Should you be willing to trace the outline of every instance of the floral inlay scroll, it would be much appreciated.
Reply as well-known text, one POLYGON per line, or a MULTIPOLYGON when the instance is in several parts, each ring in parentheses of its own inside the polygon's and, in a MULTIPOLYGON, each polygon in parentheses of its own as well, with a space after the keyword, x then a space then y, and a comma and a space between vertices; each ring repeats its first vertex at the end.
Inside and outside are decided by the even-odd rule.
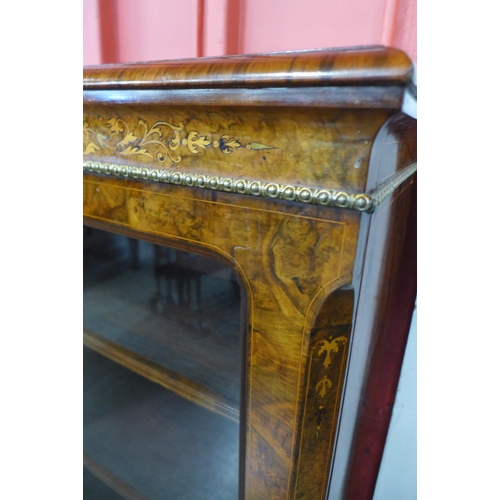
MULTIPOLYGON (((341 346, 346 346, 348 341, 347 336, 336 336, 338 337, 329 336, 328 338, 317 342, 314 350, 316 350, 319 358, 318 361, 321 361, 321 357, 323 357, 322 363, 323 367, 320 371, 320 377, 322 374, 322 378, 315 384, 315 389, 321 400, 323 400, 329 391, 334 385, 332 381, 329 377, 329 368, 332 363, 332 355, 339 353, 341 346)), ((317 423, 317 427, 316 438, 318 438, 321 427, 324 414, 324 408, 321 403, 316 411, 317 423)))
POLYGON ((100 151, 107 151, 124 157, 137 156, 147 157, 164 164, 169 159, 173 164, 179 164, 186 155, 197 155, 212 147, 224 154, 230 154, 240 149, 245 150, 256 150, 275 149, 274 147, 256 142, 243 143, 243 141, 224 133, 218 137, 210 137, 208 134, 204 135, 197 130, 187 130, 182 121, 177 124, 166 121, 157 121, 150 127, 145 120, 138 119, 136 125, 131 125, 121 118, 114 117, 106 120, 101 118, 96 126, 91 126, 88 121, 84 121, 83 126, 84 148, 83 154, 87 155, 100 151))
POLYGON ((317 343, 320 345, 318 352, 319 355, 326 353, 323 364, 326 370, 332 361, 331 357, 331 353, 339 353, 339 344, 344 346, 347 342, 347 338, 343 336, 340 336, 332 340, 323 340, 317 343))
POLYGON ((332 386, 332 382, 325 374, 322 379, 316 384, 316 389, 322 399, 326 394, 327 392, 332 386))
POLYGON ((354 291, 350 286, 336 290, 323 303, 312 328, 308 351, 308 361, 306 371, 306 398, 302 416, 300 447, 302 457, 306 451, 309 458, 299 461, 294 499, 299 500, 326 498, 326 492, 331 466, 332 452, 339 423, 339 416, 346 371, 351 332, 354 301, 354 291))

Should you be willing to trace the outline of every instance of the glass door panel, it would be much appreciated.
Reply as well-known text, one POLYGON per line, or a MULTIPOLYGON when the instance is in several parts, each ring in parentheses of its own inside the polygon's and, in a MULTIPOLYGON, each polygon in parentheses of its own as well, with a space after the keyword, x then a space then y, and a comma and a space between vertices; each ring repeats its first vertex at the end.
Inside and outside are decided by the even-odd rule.
POLYGON ((84 435, 85 497, 92 498, 110 489, 123 498, 227 499, 236 500, 238 496, 239 418, 242 363, 241 303, 239 286, 234 272, 227 266, 212 258, 84 226, 84 435))

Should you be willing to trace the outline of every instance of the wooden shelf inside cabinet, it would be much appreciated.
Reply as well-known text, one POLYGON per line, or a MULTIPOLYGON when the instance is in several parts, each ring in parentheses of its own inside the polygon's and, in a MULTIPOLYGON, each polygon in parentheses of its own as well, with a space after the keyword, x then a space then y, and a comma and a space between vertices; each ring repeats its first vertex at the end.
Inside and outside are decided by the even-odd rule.
POLYGON ((85 375, 84 380, 84 464, 88 470, 125 498, 144 499, 184 498, 204 500, 211 498, 230 500, 237 498, 238 484, 238 474, 239 432, 238 425, 193 404, 90 350, 84 348, 85 375))
POLYGON ((149 360, 142 356, 102 337, 88 330, 84 330, 83 339, 84 345, 115 362, 154 382, 188 400, 238 423, 239 419, 239 407, 236 402, 229 399, 192 380, 149 360))
POLYGON ((217 477, 232 500, 327 500, 366 500, 372 498, 394 399, 415 298, 415 255, 416 121, 402 112, 403 99, 410 94, 413 68, 410 59, 399 50, 377 46, 92 67, 84 70, 83 208, 87 250, 84 284, 84 341, 93 372, 86 408, 93 416, 85 433, 88 470, 121 493, 129 487, 148 498, 224 499, 220 492, 179 494, 194 465, 208 488, 217 477), (140 472, 144 465, 160 478, 152 492, 140 472), (238 462, 224 480, 217 465, 231 467, 238 462), (161 472, 166 465, 176 471, 177 485, 171 471, 161 472), (229 276, 217 263, 224 263, 232 272, 229 276), (182 454, 198 447, 196 457, 182 454))

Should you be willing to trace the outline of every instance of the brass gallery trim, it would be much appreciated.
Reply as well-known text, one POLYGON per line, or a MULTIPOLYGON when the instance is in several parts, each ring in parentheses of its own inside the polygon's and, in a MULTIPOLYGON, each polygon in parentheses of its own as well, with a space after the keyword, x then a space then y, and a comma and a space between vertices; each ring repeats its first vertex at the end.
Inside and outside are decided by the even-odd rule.
POLYGON ((354 194, 341 191, 313 188, 252 180, 238 179, 213 175, 197 174, 153 168, 132 166, 92 161, 84 161, 83 166, 84 172, 110 175, 120 177, 207 189, 261 197, 272 199, 279 199, 303 203, 355 210, 362 212, 372 213, 378 204, 416 171, 417 163, 408 166, 371 193, 354 194))
POLYGON ((372 191, 369 195, 373 202, 375 207, 377 206, 398 187, 406 180, 417 171, 417 162, 409 165, 395 174, 395 175, 390 178, 376 189, 372 191))

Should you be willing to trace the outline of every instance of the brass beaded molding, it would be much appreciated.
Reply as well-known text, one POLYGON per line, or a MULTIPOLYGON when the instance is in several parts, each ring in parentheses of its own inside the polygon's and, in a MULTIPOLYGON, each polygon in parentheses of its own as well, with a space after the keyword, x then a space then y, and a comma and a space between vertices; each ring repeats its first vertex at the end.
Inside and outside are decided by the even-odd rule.
POLYGON ((363 193, 355 194, 341 191, 313 188, 253 180, 237 179, 216 175, 194 174, 169 170, 90 161, 84 161, 83 166, 84 172, 102 174, 177 185, 263 197, 338 208, 356 210, 362 212, 372 213, 377 205, 403 182, 416 171, 416 163, 410 165, 370 194, 363 193))

